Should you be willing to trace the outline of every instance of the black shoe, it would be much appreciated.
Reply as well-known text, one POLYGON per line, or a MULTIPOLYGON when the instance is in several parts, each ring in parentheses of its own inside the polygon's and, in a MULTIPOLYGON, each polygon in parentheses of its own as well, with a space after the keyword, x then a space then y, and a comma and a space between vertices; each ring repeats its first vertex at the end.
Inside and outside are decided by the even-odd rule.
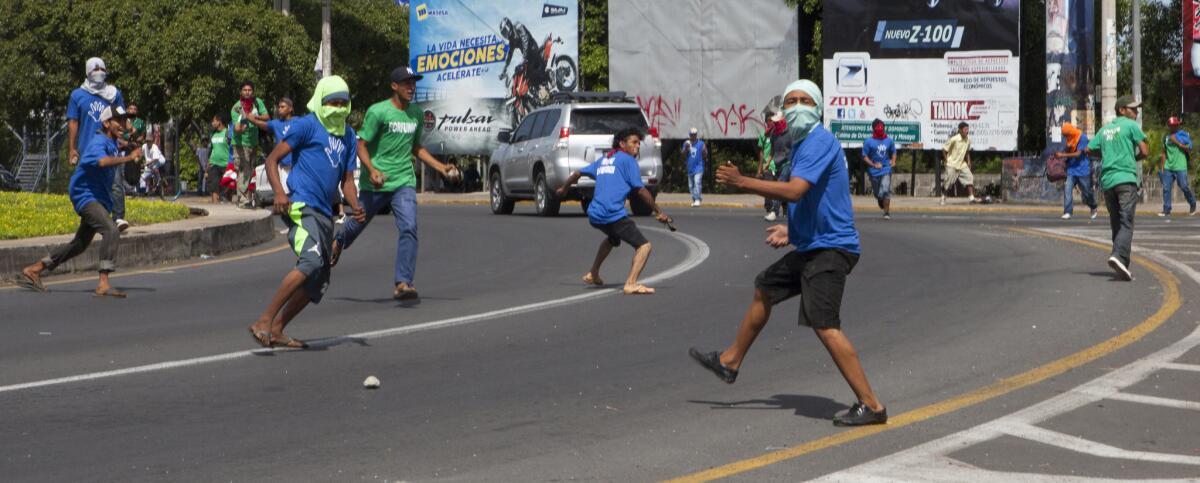
POLYGON ((846 413, 834 417, 833 422, 834 426, 857 426, 877 424, 886 424, 888 418, 886 408, 878 412, 874 412, 860 402, 856 402, 846 413))
POLYGON ((724 366, 720 361, 720 353, 715 351, 712 352, 702 353, 693 347, 689 349, 689 355, 702 366, 710 371, 723 381, 729 384, 733 384, 738 376, 738 371, 724 366))

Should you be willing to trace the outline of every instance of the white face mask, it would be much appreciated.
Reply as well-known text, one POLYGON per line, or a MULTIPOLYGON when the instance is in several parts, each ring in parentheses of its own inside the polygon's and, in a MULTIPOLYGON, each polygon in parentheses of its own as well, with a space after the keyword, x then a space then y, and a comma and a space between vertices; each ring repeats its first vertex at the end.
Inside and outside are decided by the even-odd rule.
POLYGON ((803 140, 820 121, 821 116, 816 107, 798 104, 790 108, 784 109, 783 113, 786 120, 788 132, 792 139, 792 142, 799 142, 803 140))
POLYGON ((89 74, 88 78, 89 82, 95 85, 103 84, 106 80, 107 74, 105 71, 100 70, 96 70, 89 74))

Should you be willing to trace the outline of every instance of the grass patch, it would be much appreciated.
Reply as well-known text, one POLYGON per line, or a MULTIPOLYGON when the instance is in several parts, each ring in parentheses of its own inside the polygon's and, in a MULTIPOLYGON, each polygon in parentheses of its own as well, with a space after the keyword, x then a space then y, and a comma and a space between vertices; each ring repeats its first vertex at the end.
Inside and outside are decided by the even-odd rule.
MULTIPOLYGON (((25 238, 74 233, 78 227, 80 218, 75 212, 68 196, 63 195, 17 192, 0 192, 0 240, 25 238)), ((149 200, 138 198, 126 198, 127 220, 134 225, 144 225, 186 219, 189 215, 189 208, 183 204, 149 200)))

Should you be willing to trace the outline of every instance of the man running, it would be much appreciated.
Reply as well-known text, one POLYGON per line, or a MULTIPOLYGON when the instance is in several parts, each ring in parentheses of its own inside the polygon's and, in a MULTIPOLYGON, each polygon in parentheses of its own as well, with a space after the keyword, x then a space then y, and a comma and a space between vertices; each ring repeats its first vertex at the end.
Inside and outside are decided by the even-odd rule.
POLYGON ((971 204, 975 202, 970 153, 969 127, 966 122, 960 122, 956 133, 948 139, 943 148, 944 171, 943 186, 943 192, 939 203, 945 206, 946 198, 946 192, 953 187, 956 181, 960 181, 966 188, 968 193, 968 200, 971 204))
POLYGON ((1109 215, 1113 243, 1108 265, 1123 280, 1132 282, 1131 263, 1131 249, 1134 231, 1134 219, 1138 197, 1138 173, 1136 160, 1148 156, 1146 136, 1136 121, 1141 104, 1131 96, 1123 96, 1117 99, 1115 106, 1117 117, 1099 131, 1087 149, 1089 153, 1100 156, 1102 161, 1101 183, 1109 215))
POLYGON ((359 181, 359 203, 367 212, 364 220, 347 220, 337 237, 333 249, 333 264, 337 263, 340 253, 351 246, 381 208, 390 206, 399 237, 397 243, 394 271, 393 299, 405 300, 419 297, 414 282, 418 247, 417 224, 416 174, 414 167, 414 157, 437 171, 444 177, 452 178, 448 166, 438 161, 420 143, 423 119, 423 111, 412 104, 416 82, 423 77, 413 73, 409 66, 395 68, 390 75, 390 84, 393 94, 390 98, 376 103, 367 110, 358 141, 357 156, 363 167, 359 181))
POLYGON ((294 122, 288 132, 266 159, 266 173, 273 190, 275 212, 282 215, 289 230, 289 240, 298 259, 295 266, 284 278, 264 312, 249 329, 256 342, 264 347, 307 348, 307 344, 283 334, 283 330, 310 302, 319 303, 329 284, 331 245, 333 237, 332 205, 339 199, 339 183, 347 198, 353 218, 362 221, 363 213, 358 204, 353 176, 357 143, 355 131, 345 122, 351 111, 349 88, 340 76, 329 76, 319 82, 307 106, 310 114, 294 122), (279 162, 294 153, 294 165, 288 180, 289 193, 284 191, 278 172, 279 162))
MULTIPOLYGON (((67 107, 68 131, 69 163, 74 166, 80 158, 80 154, 89 144, 93 136, 102 135, 99 117, 104 109, 111 106, 125 107, 123 96, 119 89, 107 83, 107 71, 105 63, 101 58, 93 57, 86 60, 85 80, 80 87, 72 91, 67 107)), ((114 175, 114 184, 110 189, 115 194, 120 194, 121 216, 117 217, 116 224, 123 232, 129 225, 123 218, 124 183, 116 184, 118 177, 114 175)), ((123 167, 112 167, 114 171, 119 170, 123 171, 123 167)))
POLYGON ((702 352, 694 348, 689 351, 691 357, 726 383, 734 383, 747 352, 769 319, 772 307, 794 296, 802 295, 799 323, 812 327, 857 397, 849 411, 834 418, 834 425, 886 424, 887 412, 870 387, 854 348, 841 330, 840 307, 847 276, 858 261, 860 252, 859 237, 854 223, 846 160, 838 140, 820 124, 824 99, 816 84, 808 80, 797 80, 785 89, 783 106, 788 129, 794 139, 792 177, 789 182, 774 182, 745 177, 731 164, 719 167, 716 176, 719 183, 756 194, 789 201, 788 225, 774 225, 768 229, 767 243, 776 249, 792 244, 794 249, 757 276, 753 301, 745 314, 733 343, 723 352, 702 352))
POLYGON ((893 140, 886 135, 884 122, 876 118, 872 123, 872 136, 862 142, 862 156, 867 165, 873 193, 879 206, 883 211, 884 220, 890 220, 891 172, 896 162, 896 148, 893 140))
POLYGON ((616 133, 613 142, 613 151, 580 170, 571 173, 565 183, 555 192, 559 199, 565 198, 569 187, 573 185, 584 175, 595 179, 594 194, 587 211, 590 224, 606 235, 606 239, 601 242, 590 271, 584 275, 583 282, 598 286, 603 285, 599 272, 601 266, 611 251, 623 241, 630 245, 636 250, 631 270, 622 290, 627 295, 647 295, 655 293, 654 289, 637 282, 651 252, 651 245, 642 234, 625 209, 625 202, 631 191, 636 191, 636 195, 653 210, 658 221, 666 223, 671 219, 663 214, 642 182, 636 158, 639 153, 643 135, 635 129, 627 128, 616 133))
POLYGON ((1163 191, 1163 210, 1157 215, 1161 217, 1170 215, 1172 208, 1173 187, 1177 183, 1189 205, 1189 216, 1195 215, 1197 211, 1197 204, 1188 179, 1188 157, 1192 148, 1192 143, 1189 133, 1182 129, 1182 122, 1180 118, 1172 116, 1168 120, 1168 125, 1171 132, 1164 137, 1162 154, 1160 155, 1161 179, 1163 191))
POLYGON ((1068 221, 1072 216, 1074 200, 1074 186, 1078 186, 1082 199, 1090 209, 1090 218, 1094 220, 1097 216, 1097 203, 1095 199, 1091 174, 1091 162, 1086 153, 1089 142, 1089 138, 1079 129, 1067 122, 1061 126, 1061 132, 1064 138, 1064 151, 1055 153, 1056 157, 1067 159, 1067 176, 1064 186, 1064 212, 1061 218, 1068 221))
POLYGON ((113 178, 117 172, 114 168, 136 160, 141 156, 141 147, 134 147, 128 155, 119 155, 117 143, 125 127, 125 111, 119 106, 110 106, 103 109, 95 118, 103 129, 98 135, 90 136, 69 183, 70 198, 76 212, 80 217, 80 224, 71 242, 56 249, 48 256, 22 270, 22 278, 17 281, 17 285, 41 292, 47 291, 41 280, 41 273, 55 268, 85 251, 98 233, 102 235, 99 254, 99 282, 94 292, 96 296, 107 296, 124 298, 126 294, 112 287, 109 282, 109 274, 115 270, 115 259, 118 251, 120 232, 110 215, 113 206, 112 193, 113 178))

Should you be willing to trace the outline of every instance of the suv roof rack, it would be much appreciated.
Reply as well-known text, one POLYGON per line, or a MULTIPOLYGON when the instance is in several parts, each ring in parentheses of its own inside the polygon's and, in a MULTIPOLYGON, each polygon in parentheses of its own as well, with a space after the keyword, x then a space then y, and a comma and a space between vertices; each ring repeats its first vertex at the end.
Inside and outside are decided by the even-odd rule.
POLYGON ((611 92, 557 92, 552 94, 550 99, 552 103, 560 104, 565 103, 598 103, 602 102, 629 103, 635 102, 623 91, 613 91, 611 92))

